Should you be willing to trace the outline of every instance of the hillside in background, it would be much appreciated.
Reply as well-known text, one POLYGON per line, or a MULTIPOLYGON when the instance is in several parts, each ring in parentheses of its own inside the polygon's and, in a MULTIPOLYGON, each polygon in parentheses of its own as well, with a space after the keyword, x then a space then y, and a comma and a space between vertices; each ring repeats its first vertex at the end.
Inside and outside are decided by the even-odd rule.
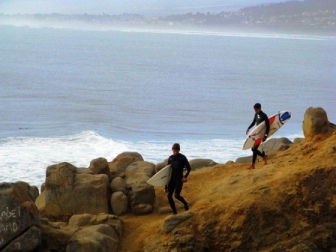
POLYGON ((243 8, 238 11, 231 12, 203 13, 199 12, 156 17, 133 14, 111 15, 107 14, 99 15, 90 15, 86 14, 80 15, 47 14, 25 15, 8 15, 0 14, 0 24, 5 25, 26 25, 68 27, 74 27, 94 29, 118 29, 122 28, 135 29, 153 29, 188 30, 217 31, 223 32, 227 31, 246 32, 275 32, 307 33, 331 35, 336 35, 336 1, 330 0, 306 0, 302 2, 296 1, 291 1, 283 3, 276 3, 267 5, 243 8))

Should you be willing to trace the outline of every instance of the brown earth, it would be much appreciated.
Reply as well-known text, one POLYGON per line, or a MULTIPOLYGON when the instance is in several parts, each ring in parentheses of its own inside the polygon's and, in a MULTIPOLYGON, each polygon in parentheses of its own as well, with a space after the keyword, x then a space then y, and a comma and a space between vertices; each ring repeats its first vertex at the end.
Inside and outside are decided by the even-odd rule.
MULTIPOLYGON (((228 163, 198 170, 191 173, 184 187, 182 194, 190 204, 190 211, 194 213, 193 217, 182 223, 169 233, 162 232, 162 227, 165 218, 171 213, 159 214, 158 210, 169 206, 163 188, 159 187, 155 188, 157 197, 157 212, 144 216, 135 216, 131 214, 119 217, 124 223, 124 228, 120 251, 261 251, 336 251, 336 132, 329 135, 318 136, 312 141, 303 141, 293 144, 289 149, 271 153, 267 166, 261 162, 257 162, 255 170, 248 170, 249 164, 228 163)), ((177 211, 181 213, 185 211, 181 206, 177 211)))

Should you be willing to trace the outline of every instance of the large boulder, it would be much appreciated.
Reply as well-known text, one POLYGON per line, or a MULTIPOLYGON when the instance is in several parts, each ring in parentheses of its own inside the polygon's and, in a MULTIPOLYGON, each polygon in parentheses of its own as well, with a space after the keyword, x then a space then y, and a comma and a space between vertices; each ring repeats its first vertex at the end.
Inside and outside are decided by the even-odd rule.
POLYGON ((126 168, 131 164, 134 162, 140 161, 144 161, 143 157, 138 153, 136 152, 123 152, 113 159, 112 162, 109 163, 109 169, 110 169, 112 173, 118 173, 125 172, 126 168))
POLYGON ((104 158, 98 158, 93 160, 90 163, 89 170, 91 170, 93 174, 106 174, 111 182, 112 178, 109 167, 107 160, 104 158))
MULTIPOLYGON (((289 147, 294 143, 287 138, 283 137, 281 138, 274 138, 270 139, 263 143, 259 146, 259 151, 264 151, 268 157, 271 157, 272 155, 272 151, 276 151, 285 150, 289 148, 289 147)), ((252 161, 252 155, 249 156, 241 157, 240 157, 235 160, 236 163, 251 163, 252 161)), ((261 158, 258 155, 257 160, 261 158)))
POLYGON ((152 163, 144 161, 139 161, 133 163, 127 167, 126 172, 126 177, 125 182, 126 180, 126 187, 131 188, 133 184, 138 183, 146 183, 149 178, 153 175, 154 175, 154 171, 155 165, 152 163))
POLYGON ((41 232, 38 227, 39 217, 39 213, 32 199, 36 195, 32 194, 35 190, 25 183, 19 182, 17 183, 1 183, 0 186, 0 251, 33 251, 37 249, 41 242, 41 232))
POLYGON ((90 226, 79 230, 71 239, 66 249, 66 252, 86 252, 107 251, 113 252, 118 250, 119 238, 117 233, 112 227, 107 224, 100 224, 98 225, 90 226))
POLYGON ((283 137, 281 138, 273 138, 268 140, 262 144, 262 148, 260 146, 260 149, 263 149, 266 153, 273 150, 277 151, 280 150, 285 150, 289 148, 289 147, 294 143, 287 138, 283 137))
MULTIPOLYGON (((109 213, 110 207, 109 203, 111 195, 108 176, 105 174, 98 174, 94 175, 88 174, 77 174, 76 172, 77 168, 69 163, 60 163, 60 164, 49 166, 46 173, 45 191, 42 194, 45 198, 43 203, 41 203, 42 208, 40 210, 42 214, 52 220, 58 220, 67 221, 72 215, 86 213, 94 214, 105 213, 109 213)), ((42 202, 38 198, 37 202, 42 202)))
POLYGON ((171 232, 171 231, 181 223, 191 218, 194 214, 191 212, 187 212, 179 214, 167 216, 164 221, 162 226, 162 230, 167 233, 171 232))
POLYGON ((144 214, 148 214, 152 212, 154 208, 155 196, 155 192, 154 187, 147 184, 147 180, 154 174, 155 164, 143 161, 139 161, 134 163, 133 163, 127 167, 126 172, 126 185, 128 189, 129 193, 129 202, 131 203, 131 207, 134 213, 140 215, 144 214))
POLYGON ((251 163, 252 161, 252 156, 246 156, 244 157, 240 157, 235 160, 236 163, 251 163))
POLYGON ((124 179, 120 177, 117 177, 113 179, 110 184, 110 188, 112 192, 112 193, 120 191, 125 193, 127 192, 126 187, 126 183, 124 179))
POLYGON ((168 159, 166 159, 166 160, 155 165, 155 173, 157 173, 158 172, 166 166, 168 165, 168 159))
POLYGON ((69 219, 69 223, 63 222, 49 222, 48 220, 44 220, 39 223, 43 234, 42 244, 39 251, 81 251, 85 252, 96 251, 116 251, 122 234, 122 221, 115 216, 106 214, 93 215, 89 214, 82 214, 78 215, 74 215, 69 219))
POLYGON ((121 191, 117 191, 119 192, 114 192, 111 197, 111 204, 113 213, 117 215, 118 216, 125 214, 128 212, 128 207, 129 205, 127 196, 121 191))
POLYGON ((327 115, 326 111, 323 108, 319 107, 309 107, 306 111, 304 115, 304 119, 302 127, 305 138, 309 140, 310 139, 315 138, 313 137, 317 135, 320 134, 328 133, 330 125, 327 115))
POLYGON ((192 161, 191 159, 189 163, 191 167, 191 171, 192 169, 193 171, 201 168, 215 166, 213 165, 217 165, 217 163, 210 159, 193 159, 192 161))

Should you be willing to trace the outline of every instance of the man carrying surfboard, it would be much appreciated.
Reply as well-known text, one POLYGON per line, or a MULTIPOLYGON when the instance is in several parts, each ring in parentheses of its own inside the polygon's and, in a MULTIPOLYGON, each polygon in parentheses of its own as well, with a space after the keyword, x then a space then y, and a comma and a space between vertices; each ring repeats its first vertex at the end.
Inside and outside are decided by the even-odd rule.
POLYGON ((249 168, 250 169, 255 169, 255 162, 258 155, 262 157, 264 160, 265 164, 267 164, 267 155, 263 152, 265 151, 261 152, 258 150, 259 145, 267 139, 270 127, 270 125, 268 117, 261 109, 261 104, 257 102, 254 106, 255 114, 254 118, 252 122, 246 131, 247 135, 249 131, 254 125, 258 125, 264 121, 265 121, 265 127, 266 127, 264 136, 261 140, 261 141, 256 140, 253 147, 251 149, 253 153, 252 164, 249 168))
POLYGON ((188 204, 184 198, 180 195, 182 190, 183 184, 183 183, 187 182, 187 178, 191 170, 190 164, 189 163, 187 159, 184 155, 180 153, 180 145, 176 142, 172 147, 173 155, 171 155, 168 159, 168 165, 170 164, 172 168, 171 167, 172 171, 171 178, 168 184, 168 201, 172 210, 174 214, 177 214, 177 212, 174 200, 173 199, 173 195, 175 191, 175 198, 180 201, 184 204, 185 210, 189 210, 189 208, 188 204), (183 171, 185 167, 187 171, 185 175, 183 175, 183 171))

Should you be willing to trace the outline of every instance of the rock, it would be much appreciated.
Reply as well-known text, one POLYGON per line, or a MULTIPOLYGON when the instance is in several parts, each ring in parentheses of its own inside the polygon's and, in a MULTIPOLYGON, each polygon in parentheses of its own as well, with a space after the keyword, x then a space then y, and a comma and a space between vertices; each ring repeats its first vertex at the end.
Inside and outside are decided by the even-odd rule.
POLYGON ((302 126, 304 135, 307 140, 312 139, 315 135, 319 134, 328 133, 329 129, 329 123, 326 111, 323 108, 319 107, 313 108, 315 107, 309 107, 306 111, 304 115, 304 119, 303 124, 302 126))
POLYGON ((72 237, 66 249, 66 252, 86 252, 105 251, 109 251, 113 252, 118 250, 119 239, 118 234, 112 227, 107 224, 101 224, 99 225, 91 226, 80 230, 72 237))
POLYGON ((16 185, 21 187, 23 191, 26 191, 33 202, 36 200, 39 195, 39 191, 37 187, 35 186, 30 186, 28 183, 20 181, 15 183, 17 184, 16 185))
POLYGON ((171 231, 181 223, 191 218, 194 214, 191 212, 186 212, 184 213, 175 215, 171 215, 165 218, 162 228, 163 231, 167 233, 171 232, 171 231))
MULTIPOLYGON (((262 144, 259 148, 260 151, 265 151, 265 152, 270 158, 270 153, 273 151, 285 150, 288 149, 293 143, 288 139, 283 137, 281 138, 273 138, 268 140, 262 144)), ((251 163, 252 161, 252 155, 249 156, 237 158, 235 162, 238 163, 251 163)))
POLYGON ((146 182, 154 173, 154 169, 155 165, 151 163, 143 161, 140 161, 133 163, 127 167, 126 172, 126 185, 130 192, 129 197, 129 202, 131 202, 131 208, 135 214, 148 214, 152 212, 154 208, 155 196, 155 192, 154 187, 147 184, 146 182))
POLYGON ((204 167, 210 167, 216 165, 217 165, 217 163, 210 159, 192 159, 194 160, 190 160, 189 165, 190 163, 191 168, 193 171, 204 167))
POLYGON ((153 207, 155 200, 155 192, 154 187, 147 184, 141 183, 137 183, 132 186, 132 195, 131 206, 134 214, 139 215, 149 214, 152 213, 154 206, 153 207))
POLYGON ((42 193, 45 189, 45 183, 42 183, 41 187, 41 191, 42 193))
POLYGON ((0 251, 33 251, 37 249, 41 242, 41 236, 40 229, 37 227, 39 219, 39 213, 32 199, 30 190, 35 191, 28 184, 20 182, 16 183, 1 183, 0 188, 0 251))
MULTIPOLYGON (((74 227, 81 227, 85 226, 103 224, 107 224, 112 225, 110 224, 115 222, 113 221, 121 222, 115 215, 103 214, 96 215, 88 214, 81 214, 79 215, 73 215, 69 220, 69 221, 68 225, 74 227)), ((120 230, 117 231, 120 233, 120 230)))
POLYGON ((36 207, 39 209, 44 209, 45 207, 45 194, 46 196, 45 189, 37 198, 35 201, 36 207))
POLYGON ((119 216, 127 213, 128 211, 128 199, 126 195, 121 191, 117 191, 119 192, 114 192, 111 197, 111 204, 113 213, 119 216))
POLYGON ((287 138, 283 137, 281 138, 273 138, 268 140, 261 145, 263 145, 262 147, 266 154, 270 151, 274 150, 276 151, 281 150, 285 150, 289 148, 293 143, 287 138))
POLYGON ((109 203, 111 195, 109 185, 109 181, 107 175, 103 174, 92 175, 88 174, 76 174, 76 167, 67 163, 62 163, 57 165, 49 166, 47 169, 45 196, 45 208, 40 209, 41 213, 45 216, 54 221, 58 220, 67 221, 73 214, 91 213, 89 214, 109 213, 110 207, 109 203))
POLYGON ((39 228, 35 227, 31 227, 21 235, 9 243, 7 247, 0 251, 5 252, 16 252, 20 251, 25 252, 35 251, 40 245, 41 241, 41 231, 39 228))
POLYGON ((155 165, 155 173, 156 173, 166 166, 168 165, 168 160, 164 160, 166 161, 159 163, 155 165))
POLYGON ((106 174, 111 182, 112 178, 109 167, 107 160, 104 158, 97 158, 99 159, 95 159, 90 162, 89 171, 90 169, 93 173, 94 174, 106 174))
POLYGON ((54 251, 66 251, 66 249, 68 242, 71 238, 72 235, 78 231, 78 228, 66 227, 65 229, 65 222, 64 225, 55 225, 55 224, 51 222, 47 222, 45 223, 40 223, 40 227, 42 231, 42 242, 41 247, 38 251, 47 251, 45 252, 54 251))
POLYGON ((124 152, 120 154, 109 163, 109 169, 113 172, 119 173, 121 172, 125 172, 126 168, 131 164, 134 162, 140 161, 144 161, 143 157, 138 153, 136 152, 124 152))
POLYGON ((301 143, 306 139, 304 138, 295 138, 293 142, 295 144, 301 143))
POLYGON ((117 177, 113 179, 110 184, 110 188, 112 192, 116 192, 120 191, 126 193, 127 189, 126 191, 126 183, 124 179, 120 177, 117 177))
POLYGON ((237 158, 235 162, 238 163, 251 163, 252 161, 252 156, 248 156, 244 157, 241 157, 237 158))
POLYGON ((153 205, 149 204, 136 204, 135 206, 134 204, 133 210, 132 208, 134 214, 137 215, 143 215, 150 214, 152 213, 154 209, 153 205))
POLYGON ((66 187, 72 187, 75 181, 76 167, 68 163, 64 162, 56 165, 49 166, 47 169, 46 174, 46 178, 45 187, 52 191, 53 188, 66 187))
POLYGON ((154 171, 155 165, 151 163, 144 161, 139 161, 133 163, 127 167, 126 172, 126 184, 127 188, 131 188, 134 183, 146 183, 146 182, 154 173, 154 171))
POLYGON ((39 251, 66 251, 68 248, 71 252, 78 248, 78 251, 107 251, 114 250, 118 243, 122 234, 122 221, 113 215, 103 214, 96 215, 86 214, 79 215, 73 215, 70 219, 68 224, 64 222, 50 222, 48 221, 40 223, 43 234, 43 239, 41 247, 39 251), (112 243, 104 243, 107 241, 112 241, 117 241, 112 243), (90 245, 88 248, 82 245, 90 245), (110 245, 110 249, 105 248, 110 245), (107 237, 102 237, 103 235, 107 237))
POLYGON ((73 215, 69 220, 69 226, 78 227, 87 226, 91 224, 94 215, 90 214, 81 214, 79 215, 73 215))

